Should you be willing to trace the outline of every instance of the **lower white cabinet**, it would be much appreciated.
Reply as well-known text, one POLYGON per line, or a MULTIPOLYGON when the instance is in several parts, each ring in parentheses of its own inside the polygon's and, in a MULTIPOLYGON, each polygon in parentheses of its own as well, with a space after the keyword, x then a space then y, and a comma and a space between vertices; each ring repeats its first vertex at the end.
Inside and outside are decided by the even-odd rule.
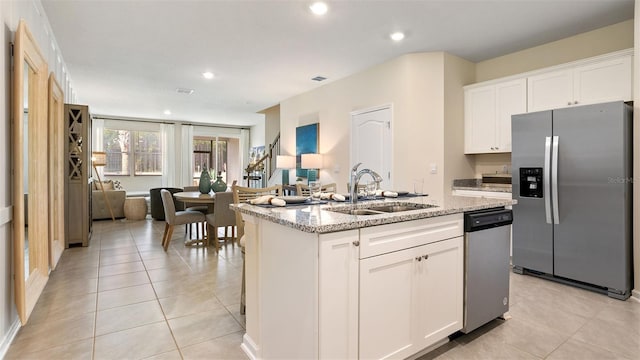
POLYGON ((360 285, 359 330, 360 359, 401 358, 410 356, 435 343, 462 328, 463 268, 463 242, 461 236, 455 238, 360 260, 360 285))
POLYGON ((318 258, 318 319, 319 335, 318 354, 320 359, 357 359, 404 358, 421 351, 462 328, 463 310, 463 261, 462 214, 457 214, 366 228, 356 230, 319 235, 318 258), (377 243, 389 244, 371 251, 370 247, 377 243))

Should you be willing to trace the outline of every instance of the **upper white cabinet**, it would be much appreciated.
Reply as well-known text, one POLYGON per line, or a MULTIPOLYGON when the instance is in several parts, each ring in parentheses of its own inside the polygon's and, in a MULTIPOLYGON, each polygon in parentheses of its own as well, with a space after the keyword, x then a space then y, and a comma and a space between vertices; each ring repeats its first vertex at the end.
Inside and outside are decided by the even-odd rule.
POLYGON ((633 61, 632 50, 625 50, 605 55, 504 78, 471 85, 465 87, 465 154, 504 152, 511 152, 511 115, 515 114, 612 101, 632 101, 633 61))
POLYGON ((527 85, 526 78, 513 80, 465 89, 465 153, 469 154, 476 153, 511 152, 511 115, 527 112, 527 85))
POLYGON ((632 99, 632 55, 625 55, 616 58, 599 61, 569 68, 535 75, 528 78, 528 103, 530 112, 545 110, 577 105, 582 105, 621 100, 627 101, 632 99))

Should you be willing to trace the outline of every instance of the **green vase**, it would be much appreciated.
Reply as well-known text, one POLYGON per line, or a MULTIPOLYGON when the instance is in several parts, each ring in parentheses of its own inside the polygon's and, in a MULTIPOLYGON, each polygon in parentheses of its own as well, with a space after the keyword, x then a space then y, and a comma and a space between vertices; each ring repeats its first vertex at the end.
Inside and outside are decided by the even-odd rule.
POLYGON ((219 175, 218 174, 217 179, 211 186, 212 190, 215 192, 225 192, 227 189, 227 184, 223 181, 221 176, 219 175))
POLYGON ((202 194, 206 194, 210 192, 211 190, 211 179, 208 170, 204 167, 201 174, 199 182, 199 190, 202 194))

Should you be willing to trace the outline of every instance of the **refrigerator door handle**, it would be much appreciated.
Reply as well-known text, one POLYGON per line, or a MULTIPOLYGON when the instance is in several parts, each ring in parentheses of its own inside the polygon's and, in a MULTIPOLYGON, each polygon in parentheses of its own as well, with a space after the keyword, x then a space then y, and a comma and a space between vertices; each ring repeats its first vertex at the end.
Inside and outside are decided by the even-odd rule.
POLYGON ((559 215, 558 192, 558 154, 559 140, 559 136, 553 136, 552 155, 552 168, 553 166, 551 177, 552 175, 552 192, 553 212, 554 224, 559 224, 559 215))
POLYGON ((543 192, 544 194, 546 222, 550 225, 552 222, 551 208, 550 185, 550 180, 551 158, 551 137, 545 137, 545 155, 543 173, 543 192))

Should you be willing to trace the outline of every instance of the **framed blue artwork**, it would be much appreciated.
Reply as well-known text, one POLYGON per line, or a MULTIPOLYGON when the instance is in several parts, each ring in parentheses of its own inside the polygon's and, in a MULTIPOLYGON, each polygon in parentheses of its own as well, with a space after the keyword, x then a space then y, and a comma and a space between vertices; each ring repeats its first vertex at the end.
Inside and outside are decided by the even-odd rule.
POLYGON ((301 169, 301 154, 314 153, 318 153, 318 145, 319 123, 296 127, 296 177, 307 178, 308 169, 301 169))

